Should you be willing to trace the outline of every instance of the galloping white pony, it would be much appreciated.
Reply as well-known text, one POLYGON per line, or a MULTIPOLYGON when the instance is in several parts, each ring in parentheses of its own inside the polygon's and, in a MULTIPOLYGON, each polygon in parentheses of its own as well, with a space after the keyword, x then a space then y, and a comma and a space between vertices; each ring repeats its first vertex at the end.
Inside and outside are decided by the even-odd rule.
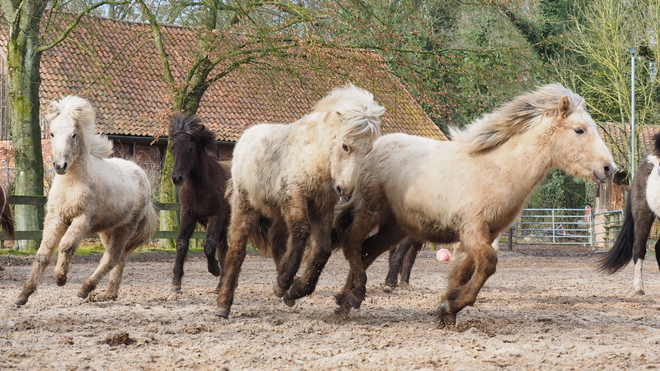
POLYGON ((437 243, 459 243, 459 254, 455 257, 446 292, 437 317, 441 325, 451 325, 455 323, 457 313, 467 306, 474 304, 478 293, 489 276, 496 271, 497 253, 491 244, 518 216, 530 194, 552 168, 559 168, 572 175, 600 183, 611 180, 617 169, 610 153, 598 134, 596 125, 588 113, 583 98, 558 84, 550 84, 518 97, 460 131, 454 131, 452 141, 446 142, 402 134, 386 135, 377 140, 372 151, 365 158, 360 169, 356 192, 336 220, 336 228, 351 268, 344 290, 336 297, 342 313, 360 307, 366 292, 366 268, 381 254, 397 244, 406 236, 437 243), (377 226, 378 234, 367 238, 368 233, 377 226))
POLYGON ((104 275, 111 271, 108 287, 104 294, 97 296, 96 300, 113 300, 117 298, 127 254, 148 241, 157 227, 156 211, 151 203, 150 185, 145 171, 133 162, 117 158, 108 158, 112 152, 112 142, 96 133, 95 114, 89 102, 76 96, 68 96, 57 102, 51 102, 55 111, 47 116, 50 124, 53 167, 56 173, 49 195, 42 242, 35 258, 30 275, 16 303, 22 306, 36 289, 53 255, 55 248, 59 246, 59 254, 54 274, 57 285, 61 286, 66 283, 70 261, 81 240, 97 231, 106 250, 96 270, 83 284, 77 295, 85 299, 104 275))
POLYGON ((357 172, 363 158, 370 150, 380 131, 379 124, 385 109, 376 103, 371 92, 349 85, 334 90, 316 104, 311 112, 292 124, 261 124, 246 130, 235 147, 232 171, 232 196, 231 239, 218 298, 218 316, 228 317, 248 238, 264 233, 258 229, 265 216, 274 223, 267 227, 266 247, 271 250, 277 267, 278 274, 273 291, 288 305, 294 305, 296 299, 311 293, 320 274, 320 269, 331 255, 330 238, 335 205, 341 196, 350 196, 355 188, 357 172), (300 266, 305 246, 311 234, 314 261, 309 262, 302 279, 308 285, 300 286, 300 280, 294 278, 300 266))

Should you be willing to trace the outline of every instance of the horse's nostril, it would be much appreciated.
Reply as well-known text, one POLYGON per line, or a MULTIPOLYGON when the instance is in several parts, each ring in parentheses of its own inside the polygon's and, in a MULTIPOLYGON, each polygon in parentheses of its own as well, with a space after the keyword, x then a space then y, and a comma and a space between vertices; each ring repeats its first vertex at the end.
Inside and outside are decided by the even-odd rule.
POLYGON ((342 188, 340 186, 336 186, 336 190, 339 195, 342 195, 343 193, 342 188))
POLYGON ((611 166, 605 166, 604 169, 605 174, 610 175, 611 175, 612 171, 610 167, 611 166))

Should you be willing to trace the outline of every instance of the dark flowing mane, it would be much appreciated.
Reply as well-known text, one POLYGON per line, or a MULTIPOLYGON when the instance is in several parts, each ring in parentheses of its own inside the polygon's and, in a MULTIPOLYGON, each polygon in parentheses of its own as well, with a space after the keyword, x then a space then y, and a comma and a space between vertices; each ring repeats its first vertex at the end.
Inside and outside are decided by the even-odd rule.
POLYGON ((524 132, 537 123, 544 115, 555 116, 559 115, 559 104, 562 97, 567 97, 569 104, 566 116, 570 115, 574 110, 580 107, 585 108, 585 102, 583 98, 560 84, 548 84, 528 93, 521 95, 493 112, 485 115, 475 121, 464 129, 460 130, 454 128, 450 129, 452 140, 464 143, 471 147, 470 152, 477 152, 495 147, 505 142, 513 135, 524 132))
POLYGON ((170 122, 169 133, 170 137, 174 142, 181 141, 194 141, 205 147, 207 147, 215 145, 215 134, 204 126, 200 117, 196 115, 188 116, 184 113, 176 113, 170 117, 170 122))

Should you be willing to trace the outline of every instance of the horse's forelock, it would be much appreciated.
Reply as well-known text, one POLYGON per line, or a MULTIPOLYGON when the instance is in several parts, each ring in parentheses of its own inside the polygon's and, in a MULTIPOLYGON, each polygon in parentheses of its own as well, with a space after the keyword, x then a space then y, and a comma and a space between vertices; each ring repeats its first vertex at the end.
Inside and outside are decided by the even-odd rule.
POLYGON ((327 117, 335 117, 338 115, 342 124, 341 132, 343 136, 354 137, 368 136, 374 138, 380 135, 380 125, 381 117, 385 112, 384 108, 375 102, 373 94, 366 90, 356 87, 352 83, 342 87, 336 88, 316 104, 313 111, 315 113, 325 112, 327 117))
POLYGON ((455 128, 450 128, 450 134, 453 140, 463 142, 473 147, 471 151, 476 152, 495 147, 505 142, 512 136, 526 131, 539 122, 544 115, 555 116, 560 115, 559 108, 559 103, 563 97, 567 97, 569 104, 567 115, 579 108, 585 108, 585 102, 583 98, 560 84, 548 84, 532 92, 518 96, 493 112, 484 115, 462 130, 455 128))
POLYGON ((188 116, 184 113, 178 113, 170 116, 170 137, 174 141, 197 141, 205 147, 215 143, 215 137, 214 133, 204 126, 201 117, 194 115, 188 116))

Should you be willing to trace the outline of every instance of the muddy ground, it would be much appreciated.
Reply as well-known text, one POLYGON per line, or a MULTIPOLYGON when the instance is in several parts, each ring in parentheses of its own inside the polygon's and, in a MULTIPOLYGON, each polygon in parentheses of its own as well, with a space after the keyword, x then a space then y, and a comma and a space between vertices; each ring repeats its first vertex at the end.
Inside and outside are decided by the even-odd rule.
POLYGON ((386 295, 381 289, 388 263, 381 257, 369 271, 368 296, 360 309, 343 318, 335 315, 332 294, 340 288, 348 268, 341 255, 334 255, 322 276, 316 293, 289 309, 270 292, 275 270, 272 261, 252 254, 245 261, 231 317, 227 321, 214 317, 216 279, 205 271, 205 263, 199 255, 188 260, 181 293, 169 292, 173 256, 141 254, 127 264, 119 299, 113 302, 92 302, 75 297, 75 292, 97 264, 89 261, 73 264, 67 286, 57 287, 52 278, 52 265, 39 289, 22 308, 13 304, 30 268, 4 258, 5 269, 0 275, 0 369, 113 370, 251 370, 401 370, 424 369, 482 370, 506 368, 515 370, 594 369, 660 369, 660 275, 654 260, 647 263, 646 296, 632 296, 632 266, 611 277, 593 271, 596 255, 587 247, 516 247, 514 252, 501 251, 497 272, 486 284, 475 305, 460 312, 456 328, 438 328, 433 317, 446 281, 449 263, 435 261, 433 252, 423 251, 412 273, 411 286, 386 295))

